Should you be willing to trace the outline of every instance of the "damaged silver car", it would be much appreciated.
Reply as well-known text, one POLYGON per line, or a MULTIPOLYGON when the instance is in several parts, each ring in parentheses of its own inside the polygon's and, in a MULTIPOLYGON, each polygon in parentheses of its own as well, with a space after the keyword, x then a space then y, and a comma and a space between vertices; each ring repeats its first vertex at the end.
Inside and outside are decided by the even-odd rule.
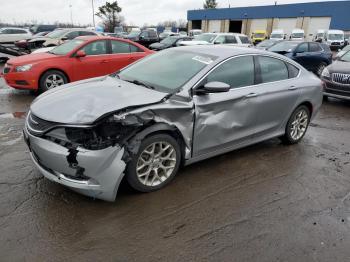
POLYGON ((296 63, 283 56, 258 50, 220 46, 195 46, 175 48, 163 51, 139 61, 112 75, 81 81, 59 87, 43 94, 34 101, 27 116, 24 134, 32 159, 37 167, 46 178, 66 186, 85 195, 109 201, 115 200, 120 182, 125 177, 133 188, 142 192, 149 192, 162 188, 172 180, 181 165, 186 165, 236 149, 278 136, 287 144, 298 143, 304 136, 310 121, 316 114, 322 103, 322 88, 321 81, 296 63))

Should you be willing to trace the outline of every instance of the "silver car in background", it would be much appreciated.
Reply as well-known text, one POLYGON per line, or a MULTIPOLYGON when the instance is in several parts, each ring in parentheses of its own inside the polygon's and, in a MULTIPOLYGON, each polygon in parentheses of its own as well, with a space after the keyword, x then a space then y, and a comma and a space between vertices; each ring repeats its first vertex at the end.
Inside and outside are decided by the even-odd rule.
POLYGON ((24 134, 32 159, 37 167, 45 177, 86 195, 109 201, 115 200, 120 182, 125 177, 131 186, 138 191, 149 192, 162 188, 172 180, 181 165, 186 165, 275 137, 280 137, 285 144, 295 144, 303 138, 310 122, 314 118, 322 103, 322 86, 320 80, 296 63, 286 57, 260 50, 215 45, 173 48, 154 54, 139 61, 110 76, 95 78, 73 83, 59 87, 43 94, 34 101, 27 116, 24 134))

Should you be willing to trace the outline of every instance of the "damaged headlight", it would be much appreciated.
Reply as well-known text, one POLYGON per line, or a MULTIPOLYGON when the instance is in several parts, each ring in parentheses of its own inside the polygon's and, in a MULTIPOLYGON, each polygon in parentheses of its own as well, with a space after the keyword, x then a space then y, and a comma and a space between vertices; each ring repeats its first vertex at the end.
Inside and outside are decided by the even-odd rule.
POLYGON ((73 127, 69 126, 63 127, 59 127, 48 132, 46 135, 47 138, 52 141, 68 148, 76 147, 78 146, 90 150, 101 150, 111 146, 114 146, 121 143, 132 134, 135 128, 131 126, 126 126, 119 121, 112 117, 108 117, 97 124, 93 126, 81 127, 73 127))

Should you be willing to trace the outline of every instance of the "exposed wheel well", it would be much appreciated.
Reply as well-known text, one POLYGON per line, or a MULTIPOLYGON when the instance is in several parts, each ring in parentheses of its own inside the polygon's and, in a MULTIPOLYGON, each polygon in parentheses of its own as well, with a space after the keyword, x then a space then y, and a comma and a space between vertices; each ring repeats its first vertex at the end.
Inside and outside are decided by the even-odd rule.
POLYGON ((70 82, 69 75, 68 77, 67 73, 60 69, 55 68, 52 68, 48 69, 41 73, 41 75, 39 77, 38 81, 38 85, 39 85, 42 78, 44 74, 48 72, 49 71, 56 70, 54 71, 59 71, 64 74, 68 81, 68 83, 70 82))
POLYGON ((303 105, 307 107, 309 109, 310 113, 311 116, 313 113, 313 107, 311 103, 307 101, 304 102, 298 105, 299 108, 299 106, 303 106, 303 105))

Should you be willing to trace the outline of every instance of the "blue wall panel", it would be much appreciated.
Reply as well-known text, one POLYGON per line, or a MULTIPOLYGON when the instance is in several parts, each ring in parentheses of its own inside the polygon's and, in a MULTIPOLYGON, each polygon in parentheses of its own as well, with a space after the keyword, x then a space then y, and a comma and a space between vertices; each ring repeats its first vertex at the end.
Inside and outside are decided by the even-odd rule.
POLYGON ((265 6, 232 8, 225 8, 201 10, 189 10, 187 16, 189 20, 220 20, 227 19, 232 20, 268 18, 280 18, 303 17, 301 16, 310 17, 332 17, 330 28, 333 29, 350 30, 350 1, 329 1, 327 2, 318 2, 308 3, 265 6))

